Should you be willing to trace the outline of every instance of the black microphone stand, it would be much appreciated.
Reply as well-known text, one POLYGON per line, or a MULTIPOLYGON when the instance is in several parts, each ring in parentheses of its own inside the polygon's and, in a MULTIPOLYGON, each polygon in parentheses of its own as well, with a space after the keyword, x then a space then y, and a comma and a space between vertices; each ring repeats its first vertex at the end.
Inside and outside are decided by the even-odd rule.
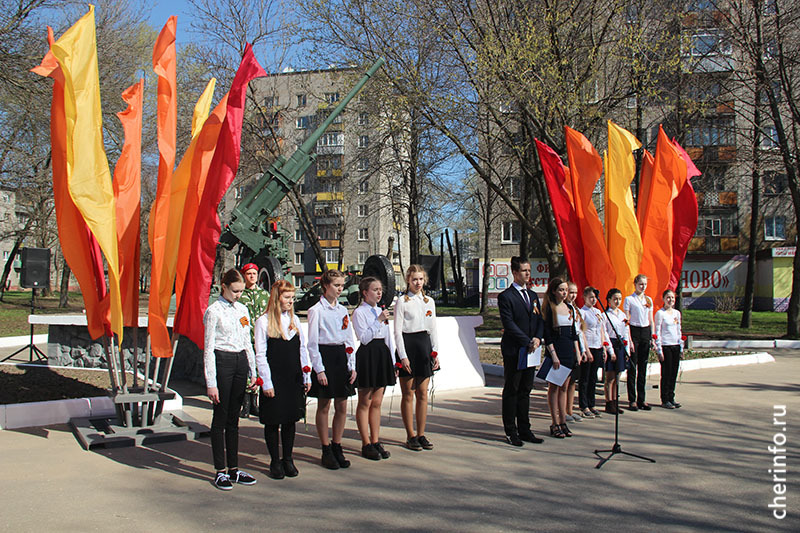
MULTIPOLYGON (((623 451, 619 442, 619 381, 616 388, 615 428, 614 437, 614 442, 611 449, 599 450, 595 450, 594 453, 600 460, 596 466, 596 469, 599 469, 616 454, 622 454, 654 463, 657 461, 650 458, 623 451), (607 453, 610 455, 603 457, 602 454, 607 453)), ((601 303, 598 293, 600 291, 595 291, 596 298, 618 340, 621 342, 622 338, 608 315, 608 309, 601 303)), ((623 344, 624 355, 626 360, 629 360, 628 348, 623 344)))

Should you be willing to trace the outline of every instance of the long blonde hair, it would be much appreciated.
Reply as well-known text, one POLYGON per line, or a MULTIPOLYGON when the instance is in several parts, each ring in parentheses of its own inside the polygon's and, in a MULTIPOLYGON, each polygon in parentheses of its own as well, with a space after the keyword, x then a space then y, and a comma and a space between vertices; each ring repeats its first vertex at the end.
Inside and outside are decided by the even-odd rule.
MULTIPOLYGON (((283 292, 295 292, 294 286, 289 282, 285 280, 278 280, 271 287, 269 300, 265 314, 268 318, 267 333, 268 338, 281 338, 287 340, 281 327, 281 314, 280 297, 283 292)), ((294 312, 294 303, 291 304, 290 311, 291 322, 289 326, 289 331, 299 329, 295 323, 294 312)))
MULTIPOLYGON (((577 312, 577 299, 574 303, 570 303, 571 306, 575 308, 574 316, 574 320, 579 323, 579 327, 581 331, 586 332, 587 328, 587 325, 582 316, 580 312, 577 312)), ((578 287, 576 283, 572 281, 567 281, 568 291, 570 287, 575 287, 577 293, 578 287)))

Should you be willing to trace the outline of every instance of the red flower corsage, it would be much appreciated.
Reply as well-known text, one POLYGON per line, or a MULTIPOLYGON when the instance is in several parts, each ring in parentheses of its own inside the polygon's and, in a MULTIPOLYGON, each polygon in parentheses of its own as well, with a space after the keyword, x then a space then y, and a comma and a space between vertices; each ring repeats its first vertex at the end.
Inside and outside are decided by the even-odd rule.
POLYGON ((349 322, 349 316, 347 315, 346 314, 343 318, 342 324, 342 328, 340 329, 344 330, 348 328, 349 322))
POLYGON ((627 346, 628 345, 628 341, 627 340, 623 340, 623 345, 627 346))
POLYGON ((243 316, 243 317, 240 318, 240 322, 243 327, 245 327, 249 326, 249 322, 248 318, 243 316))
POLYGON ((658 335, 657 334, 653 334, 652 337, 653 340, 657 340, 658 339, 658 335))
POLYGON ((348 355, 353 353, 353 348, 348 346, 345 350, 348 355))
POLYGON ((603 343, 603 347, 604 346, 608 347, 610 345, 609 343, 604 341, 603 343))
POLYGON ((254 383, 255 385, 260 387, 263 386, 263 379, 260 377, 258 377, 255 381, 254 383))
POLYGON ((394 366, 398 369, 402 369, 403 367, 402 363, 398 362, 396 362, 394 366))
POLYGON ((311 367, 306 365, 306 366, 303 367, 302 370, 303 373, 310 373, 312 369, 311 368, 311 367))
POLYGON ((687 340, 687 336, 686 335, 682 335, 681 340, 685 341, 687 340))
POLYGON ((438 357, 438 352, 436 351, 432 351, 430 355, 432 359, 434 359, 438 357))
POLYGON ((428 317, 432 316, 432 312, 431 310, 427 310, 425 316, 428 317))

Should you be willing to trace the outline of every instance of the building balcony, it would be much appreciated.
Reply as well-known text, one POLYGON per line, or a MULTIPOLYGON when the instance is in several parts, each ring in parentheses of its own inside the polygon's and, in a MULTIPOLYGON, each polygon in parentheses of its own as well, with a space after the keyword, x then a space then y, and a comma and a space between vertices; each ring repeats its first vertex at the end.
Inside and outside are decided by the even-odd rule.
POLYGON ((317 145, 316 150, 317 155, 344 155, 344 145, 325 146, 321 146, 317 145))
POLYGON ((340 240, 324 240, 322 238, 319 242, 321 248, 338 248, 340 244, 340 240))
POLYGON ((316 201, 342 201, 344 197, 343 192, 318 192, 316 195, 316 201))
POLYGON ((319 215, 315 216, 315 223, 318 225, 337 225, 341 224, 342 220, 342 215, 334 216, 328 215, 322 214, 324 215, 319 215))

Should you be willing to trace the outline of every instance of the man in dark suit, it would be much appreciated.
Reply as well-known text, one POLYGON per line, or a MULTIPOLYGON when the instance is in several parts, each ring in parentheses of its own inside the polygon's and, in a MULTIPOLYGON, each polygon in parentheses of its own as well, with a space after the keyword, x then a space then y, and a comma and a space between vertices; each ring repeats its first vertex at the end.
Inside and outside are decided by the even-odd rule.
POLYGON ((543 441, 532 433, 529 418, 529 399, 533 384, 535 368, 518 369, 521 348, 526 348, 525 353, 535 350, 542 342, 544 328, 538 296, 526 287, 531 273, 530 263, 528 259, 515 256, 511 260, 511 268, 514 281, 511 286, 498 296, 498 306, 503 328, 501 345, 504 367, 504 386, 502 394, 502 416, 506 438, 509 444, 522 447, 524 441, 538 443, 543 441))

